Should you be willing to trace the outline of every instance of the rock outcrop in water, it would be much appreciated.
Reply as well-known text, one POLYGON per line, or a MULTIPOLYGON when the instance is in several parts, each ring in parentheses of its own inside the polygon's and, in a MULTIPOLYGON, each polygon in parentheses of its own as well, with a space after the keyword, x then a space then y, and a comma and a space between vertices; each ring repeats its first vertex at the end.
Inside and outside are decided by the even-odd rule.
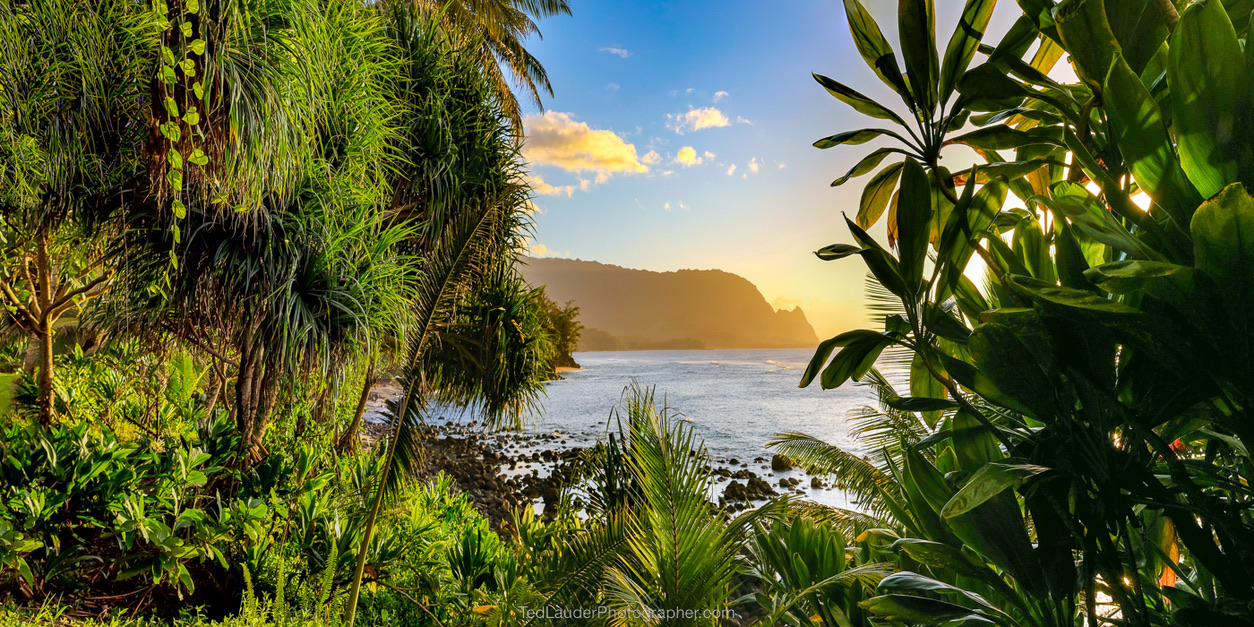
POLYGON ((584 326, 578 350, 726 349, 731 348, 809 348, 818 344, 818 338, 800 308, 777 311, 769 305, 755 286, 743 277, 719 270, 681 270, 674 272, 657 272, 631 269, 590 261, 548 258, 528 258, 521 271, 532 285, 545 285, 550 298, 557 302, 573 301, 580 309, 579 320, 584 326))

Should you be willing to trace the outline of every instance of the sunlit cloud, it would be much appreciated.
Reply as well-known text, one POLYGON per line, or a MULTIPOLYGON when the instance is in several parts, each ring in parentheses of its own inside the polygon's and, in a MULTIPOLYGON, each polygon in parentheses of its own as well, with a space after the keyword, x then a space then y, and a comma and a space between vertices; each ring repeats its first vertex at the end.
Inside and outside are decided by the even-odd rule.
POLYGON ((720 90, 715 93, 713 97, 713 102, 718 103, 723 99, 729 97, 729 93, 725 91, 720 90))
POLYGON ((750 160, 747 166, 750 171, 755 174, 759 173, 762 162, 755 157, 750 160))
MULTIPOLYGON (((702 157, 698 156, 696 150, 690 146, 685 146, 680 149, 676 155, 675 162, 682 164, 686 167, 701 164, 704 160, 702 157)), ((708 151, 706 154, 709 155, 708 151)))
POLYGON ((650 168, 639 160, 635 145, 626 142, 612 131, 593 129, 583 122, 575 121, 569 113, 550 111, 540 115, 532 115, 524 118, 525 138, 522 154, 532 166, 549 165, 556 166, 572 172, 594 172, 596 183, 604 183, 615 173, 645 173, 650 168))
POLYGON ((625 59, 630 57, 632 53, 628 50, 624 48, 616 46, 608 46, 599 48, 599 52, 605 52, 619 57, 625 59))
MULTIPOLYGON (((524 178, 533 192, 540 195, 553 196, 563 196, 571 197, 576 187, 575 185, 556 186, 548 183, 541 177, 537 175, 529 175, 524 178)), ((581 179, 580 189, 584 189, 581 179)))
POLYGON ((728 176, 733 176, 737 169, 737 165, 735 164, 731 164, 727 170, 726 172, 728 176))
POLYGON ((706 160, 712 160, 716 158, 715 154, 707 150, 708 151, 704 151, 703 155, 706 160))
POLYGON ((546 245, 539 243, 529 247, 528 252, 530 256, 538 258, 550 257, 569 258, 571 255, 570 251, 559 252, 549 249, 546 245))
POLYGON ((714 107, 691 108, 685 113, 667 114, 667 127, 679 134, 710 128, 726 127, 731 123, 727 116, 714 107))
POLYGON ((661 159, 661 157, 658 152, 654 150, 651 150, 642 157, 641 156, 641 161, 646 164, 653 165, 659 163, 661 159))
POLYGON ((778 163, 778 168, 779 170, 783 170, 787 168, 787 164, 783 162, 779 162, 781 163, 778 163))

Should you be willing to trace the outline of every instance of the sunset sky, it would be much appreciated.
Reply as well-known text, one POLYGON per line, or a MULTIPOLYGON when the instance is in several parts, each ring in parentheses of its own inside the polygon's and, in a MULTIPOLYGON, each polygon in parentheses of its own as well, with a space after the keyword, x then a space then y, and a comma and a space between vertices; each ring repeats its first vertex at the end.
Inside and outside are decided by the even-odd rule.
MULTIPOLYGON (((826 74, 884 102, 900 103, 862 62, 850 37, 840 1, 792 0, 771 3, 692 0, 685 2, 571 2, 574 15, 541 21, 543 41, 532 40, 527 47, 547 68, 556 96, 544 100, 544 112, 528 107, 524 153, 530 162, 537 214, 531 254, 584 259, 649 270, 722 269, 748 278, 775 307, 802 306, 819 336, 826 337, 867 322, 862 308, 865 268, 855 259, 824 263, 811 254, 818 247, 850 239, 840 212, 854 216, 864 177, 835 190, 828 186, 876 144, 819 150, 810 146, 815 139, 873 123, 825 93, 809 73, 826 74)), ((867 3, 890 41, 896 42, 896 2, 873 0, 867 3)), ((952 31, 962 2, 938 2, 938 28, 942 49, 952 31)), ((1018 7, 998 7, 987 43, 996 43, 1018 7)))

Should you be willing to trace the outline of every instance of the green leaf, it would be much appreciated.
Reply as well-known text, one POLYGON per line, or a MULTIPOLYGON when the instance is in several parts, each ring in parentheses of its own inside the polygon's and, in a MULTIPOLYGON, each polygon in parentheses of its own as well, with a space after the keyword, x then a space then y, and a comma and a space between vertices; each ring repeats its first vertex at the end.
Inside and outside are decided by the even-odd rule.
POLYGON ((206 48, 206 44, 205 40, 199 38, 192 41, 189 45, 192 52, 197 55, 203 55, 206 48))
POLYGON ((1157 103, 1121 55, 1117 54, 1106 78, 1104 95, 1107 113, 1116 137, 1118 146, 1139 187, 1167 212, 1182 230, 1188 225, 1194 210, 1202 199, 1185 175, 1178 161, 1157 103))
POLYGON ((173 122, 165 122, 160 125, 161 134, 169 140, 176 143, 181 139, 181 131, 179 125, 173 122))
POLYGON ((947 140, 944 144, 964 144, 980 150, 997 150, 1016 149, 1033 145, 1047 145, 1062 146, 1062 142, 1053 136, 1057 133, 1048 128, 1035 128, 1028 131, 1021 131, 1008 126, 998 124, 973 131, 947 140))
POLYGON ((180 220, 186 218, 186 208, 183 202, 179 199, 175 199, 172 204, 172 210, 176 218, 180 220))
POLYGON ((862 144, 881 136, 887 136, 895 138, 907 144, 905 139, 895 132, 885 129, 862 129, 853 131, 847 131, 817 140, 813 145, 818 148, 825 149, 840 145, 855 145, 862 144))
POLYGON ((883 214, 895 189, 903 167, 903 163, 894 163, 882 169, 871 179, 863 190, 860 201, 857 217, 857 224, 863 228, 869 228, 876 223, 883 214))
POLYGON ((828 91, 831 95, 852 107, 863 114, 880 119, 893 121, 905 128, 906 124, 902 118, 886 107, 841 83, 822 75, 812 74, 816 81, 828 91))
POLYGON ((183 161, 182 156, 176 149, 172 148, 168 152, 168 161, 171 168, 178 169, 183 169, 183 161))
POLYGON ((967 0, 959 23, 946 48, 939 84, 939 101, 944 104, 952 94, 960 78, 966 71, 983 37, 997 0, 967 0))
POLYGON ((900 150, 893 148, 881 148, 864 157, 852 168, 844 175, 832 182, 831 187, 839 187, 853 178, 864 175, 880 164, 887 155, 896 152, 900 153, 900 150))
POLYGON ((985 612, 991 616, 996 617, 996 623, 1004 625, 1015 625, 1014 619, 995 607, 980 595, 910 571, 901 571, 884 578, 877 587, 878 590, 891 592, 900 591, 946 594, 961 597, 979 606, 981 612, 985 612))
POLYGON ((1053 16, 1063 43, 1070 55, 1077 74, 1087 84, 1096 90, 1100 90, 1115 54, 1120 48, 1108 22, 1105 7, 1105 0, 1065 0, 1058 5, 1053 16))
POLYGON ((1067 218, 1076 229, 1092 238, 1138 258, 1163 260, 1162 254, 1128 231, 1106 208, 1097 197, 1093 196, 1087 189, 1069 181, 1062 181, 1051 186, 1051 197, 1034 196, 1029 199, 1052 209, 1055 216, 1067 218))
POLYGON ((914 99, 926 115, 930 117, 936 112, 939 66, 936 46, 935 23, 933 0, 901 0, 898 7, 899 27, 899 38, 908 79, 914 99))
POLYGON ((165 109, 170 116, 179 117, 179 111, 177 103, 173 98, 166 96, 163 101, 165 109))
POLYGON ((1141 311, 1119 302, 1098 295, 1091 292, 1063 287, 1023 277, 1012 277, 1009 282, 1016 291, 1036 302, 1050 304, 1077 311, 1106 315, 1133 316, 1141 315, 1141 311))
POLYGON ((1205 0, 1192 4, 1184 11, 1171 39, 1168 60, 1168 81, 1170 85, 1174 130, 1183 170, 1203 197, 1213 196, 1229 184, 1239 180, 1240 158, 1249 154, 1249 140, 1240 133, 1249 86, 1244 82, 1241 45, 1222 3, 1217 0, 1205 0))
POLYGON ((178 79, 174 66, 172 65, 163 65, 161 69, 161 77, 164 82, 169 85, 173 85, 177 83, 178 79))
POLYGON ((910 92, 904 78, 901 74, 895 53, 886 40, 874 19, 859 0, 843 0, 850 29, 860 54, 869 66, 873 69, 883 82, 899 94, 908 105, 914 108, 910 92))
POLYGON ((199 124, 200 118, 197 107, 192 106, 183 117, 183 121, 187 123, 190 126, 195 126, 199 124))
POLYGON ((880 284, 898 297, 905 298, 910 293, 904 281, 898 261, 885 250, 859 226, 846 218, 846 222, 849 229, 863 249, 862 257, 872 274, 880 284))
MULTIPOLYGON (((1250 316, 1254 309, 1254 199, 1241 184, 1233 184, 1202 205, 1194 215, 1191 225, 1194 247, 1194 265, 1213 279, 1232 324, 1232 337, 1227 340, 1230 348, 1249 346, 1254 329, 1254 319, 1250 316)), ((1250 352, 1239 351, 1244 353, 1241 360, 1251 362, 1250 352)))
POLYGON ((179 170, 172 169, 167 172, 167 180, 170 186, 176 191, 182 191, 182 172, 179 170))
POLYGON ((194 77, 196 74, 196 66, 195 61, 189 58, 182 61, 179 65, 185 75, 189 77, 194 77))
POLYGON ((196 15, 199 11, 200 5, 198 0, 187 0, 185 7, 188 12, 196 15))
POLYGON ((180 29, 182 36, 186 38, 192 36, 193 27, 190 21, 183 21, 180 25, 180 29))
POLYGON ((973 510, 1009 488, 1017 488, 1025 480, 1048 470, 1048 468, 1032 464, 1015 462, 991 462, 981 467, 958 493, 954 495, 941 511, 940 516, 945 519, 954 518, 973 510))
POLYGON ((927 174, 919 163, 908 157, 904 162, 901 180, 901 190, 896 215, 899 240, 898 247, 902 277, 909 294, 918 293, 922 279, 923 266, 926 259, 930 236, 932 213, 932 195, 927 174))
POLYGON ((201 82, 198 81, 193 83, 193 90, 198 100, 204 98, 204 93, 203 86, 201 82))
POLYGON ((856 330, 844 333, 820 343, 803 376, 799 387, 807 387, 819 373, 822 367, 821 385, 823 389, 831 389, 839 386, 850 378, 860 379, 870 368, 881 351, 895 341, 896 335, 881 333, 869 330, 856 330), (822 368, 837 347, 842 349, 826 368, 822 368))
POLYGON ((192 152, 188 159, 189 162, 199 166, 205 166, 208 162, 208 158, 200 148, 195 148, 192 152))
POLYGON ((855 245, 837 243, 824 247, 814 253, 820 259, 826 261, 838 260, 856 254, 860 254, 863 249, 855 245))
POLYGON ((910 595, 891 594, 874 597, 858 604, 872 614, 890 621, 899 621, 906 624, 927 626, 946 624, 957 624, 974 621, 996 624, 993 620, 972 609, 944 601, 910 595))
POLYGON ((937 422, 943 414, 944 410, 957 408, 957 404, 947 398, 947 391, 944 385, 927 369, 922 353, 915 353, 912 359, 910 373, 910 392, 913 399, 902 399, 903 405, 896 408, 908 411, 921 411, 930 428, 934 428, 937 422))

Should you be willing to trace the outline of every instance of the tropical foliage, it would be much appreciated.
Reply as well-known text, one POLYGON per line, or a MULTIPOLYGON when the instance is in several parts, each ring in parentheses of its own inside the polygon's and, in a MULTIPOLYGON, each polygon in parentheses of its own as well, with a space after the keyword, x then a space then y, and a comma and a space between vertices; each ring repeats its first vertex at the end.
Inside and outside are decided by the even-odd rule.
POLYGON ((818 250, 820 259, 862 258, 884 311, 883 330, 855 330, 822 342, 801 384, 835 388, 852 380, 881 380, 882 430, 902 433, 896 442, 876 438, 877 459, 862 463, 840 450, 794 434, 779 445, 831 470, 855 471, 848 484, 885 523, 884 542, 915 567, 884 579, 863 608, 882 619, 918 624, 976 621, 1006 625, 1119 624, 1244 624, 1250 621, 1248 448, 1245 433, 1251 399, 1247 312, 1252 254, 1244 235, 1254 223, 1248 93, 1248 2, 1020 1, 1024 13, 996 45, 981 42, 994 3, 971 0, 946 48, 937 50, 932 1, 907 1, 900 4, 900 59, 860 0, 845 0, 850 27, 860 54, 907 107, 906 116, 827 77, 815 77, 834 97, 897 128, 843 132, 815 143, 822 148, 886 137, 898 142, 869 154, 835 186, 870 172, 891 155, 903 156, 868 180, 855 220, 846 220, 854 241, 818 250), (955 174, 940 164, 941 154, 958 143, 973 149, 981 161, 955 174), (872 368, 879 360, 900 384, 900 395, 872 368), (885 221, 889 246, 882 246, 866 229, 885 221), (1065 82, 1064 54, 1079 80, 1065 82))

